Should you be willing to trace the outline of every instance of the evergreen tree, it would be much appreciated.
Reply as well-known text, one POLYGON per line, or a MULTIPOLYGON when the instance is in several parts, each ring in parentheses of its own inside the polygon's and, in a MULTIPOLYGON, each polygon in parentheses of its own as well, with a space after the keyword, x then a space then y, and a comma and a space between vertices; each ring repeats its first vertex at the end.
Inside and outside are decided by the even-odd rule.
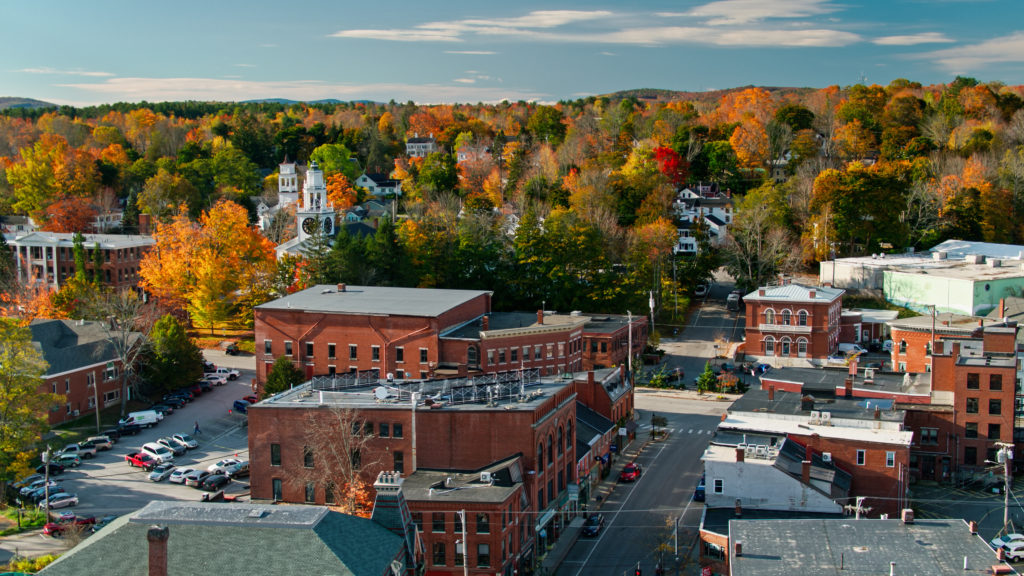
POLYGON ((152 385, 156 390, 163 391, 175 389, 190 383, 202 375, 202 352, 188 336, 184 325, 169 313, 156 322, 150 332, 151 344, 148 353, 148 361, 142 364, 144 380, 152 385))
POLYGON ((100 248, 100 243, 94 243, 92 258, 93 264, 93 284, 100 285, 103 281, 103 270, 102 268, 104 260, 103 252, 100 248))
POLYGON ((287 390, 302 383, 305 379, 302 371, 292 363, 291 359, 285 356, 276 359, 267 375, 267 379, 262 392, 262 397, 266 398, 287 390))
POLYGON ((86 264, 84 246, 84 236, 79 232, 75 232, 73 239, 73 254, 75 265, 75 278, 83 282, 86 282, 86 264))

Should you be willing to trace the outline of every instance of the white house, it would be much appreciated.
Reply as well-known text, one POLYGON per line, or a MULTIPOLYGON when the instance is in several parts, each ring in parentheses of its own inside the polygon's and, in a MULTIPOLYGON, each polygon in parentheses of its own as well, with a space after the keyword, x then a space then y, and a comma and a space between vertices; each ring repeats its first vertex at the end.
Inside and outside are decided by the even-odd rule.
POLYGON ((408 156, 413 157, 423 158, 432 153, 438 151, 437 143, 432 134, 428 137, 419 137, 417 132, 412 138, 408 138, 406 142, 406 152, 408 156))
POLYGON ((698 249, 697 240, 694 236, 693 229, 695 224, 702 221, 708 229, 709 239, 713 246, 719 246, 727 234, 727 229, 734 217, 734 207, 730 191, 721 194, 716 183, 702 184, 686 187, 679 192, 673 206, 673 210, 681 225, 678 229, 679 241, 674 249, 676 253, 696 253, 698 249))
POLYGON ((389 195, 400 196, 402 193, 400 180, 392 179, 386 174, 378 174, 365 173, 355 180, 355 185, 364 188, 372 195, 376 197, 385 197, 389 195))

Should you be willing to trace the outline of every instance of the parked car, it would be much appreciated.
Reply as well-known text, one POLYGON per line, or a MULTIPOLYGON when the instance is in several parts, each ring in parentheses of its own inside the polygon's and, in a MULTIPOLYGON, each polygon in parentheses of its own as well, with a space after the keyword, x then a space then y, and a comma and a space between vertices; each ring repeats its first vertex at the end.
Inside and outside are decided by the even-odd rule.
POLYGON ((699 502, 704 502, 706 499, 706 489, 705 478, 702 474, 694 493, 693 500, 699 502))
POLYGON ((161 444, 154 442, 150 442, 143 445, 140 452, 150 456, 159 463, 170 462, 174 460, 174 452, 169 448, 161 444))
POLYGON ((126 424, 122 425, 119 425, 118 430, 120 435, 136 435, 141 432, 143 427, 137 424, 126 424))
POLYGON ((71 467, 77 467, 81 464, 81 460, 78 456, 71 454, 63 454, 55 458, 54 464, 58 464, 66 469, 66 468, 71 467))
POLYGON ((619 479, 622 482, 633 482, 639 479, 642 474, 642 468, 639 464, 631 463, 626 465, 620 474, 619 479))
POLYGON ((701 298, 705 297, 708 293, 708 286, 705 284, 698 284, 694 289, 694 296, 697 298, 701 298))
POLYGON ((104 527, 117 518, 117 515, 106 515, 100 518, 98 522, 93 526, 93 531, 96 531, 104 527))
POLYGON ((180 456, 185 454, 188 447, 171 437, 165 437, 157 440, 157 443, 166 447, 172 451, 174 456, 180 456))
POLYGON ((192 436, 184 433, 177 433, 172 436, 172 438, 185 445, 187 449, 193 449, 198 448, 199 444, 192 436))
POLYGON ((164 416, 158 412, 153 410, 144 410, 130 413, 126 417, 117 423, 121 426, 135 424, 144 427, 149 427, 154 426, 160 422, 164 416))
POLYGON ((204 360, 203 361, 203 367, 204 373, 209 372, 216 370, 216 365, 211 362, 204 360))
POLYGON ((232 479, 249 476, 250 470, 249 460, 245 460, 225 467, 224 470, 225 475, 232 479))
POLYGON ((200 485, 211 473, 206 470, 194 470, 186 475, 185 476, 184 485, 192 487, 199 487, 200 485))
POLYGON ((1004 550, 1006 559, 1012 562, 1020 562, 1024 557, 1024 541, 1015 541, 1003 545, 1000 549, 1004 550))
POLYGON ((195 398, 196 394, 191 387, 187 387, 176 390, 170 394, 174 395, 179 396, 190 402, 195 398))
POLYGON ((162 398, 161 403, 165 405, 170 406, 175 409, 181 409, 187 404, 187 400, 180 396, 172 395, 166 395, 162 398))
POLYGON ((243 396, 242 400, 243 400, 250 403, 250 404, 254 404, 258 402, 259 400, 257 396, 253 394, 243 396))
POLYGON ((174 464, 162 463, 153 468, 148 477, 149 480, 155 482, 159 482, 169 478, 175 470, 174 464))
POLYGON ((44 479, 44 475, 40 473, 36 473, 25 477, 10 485, 14 488, 19 490, 37 481, 44 479))
POLYGON ((195 471, 195 469, 188 467, 179 467, 175 468, 168 479, 170 483, 180 484, 184 484, 186 479, 187 475, 195 471))
POLYGON ((1016 533, 1011 533, 993 539, 989 542, 993 549, 997 549, 1005 545, 1015 542, 1024 542, 1024 534, 1016 533))
POLYGON ((106 435, 100 435, 96 436, 88 437, 87 441, 92 443, 97 450, 107 450, 111 449, 116 441, 116 439, 106 435))
MULTIPOLYGON (((77 495, 64 492, 53 494, 49 497, 49 508, 55 509, 78 505, 79 501, 77 495)), ((39 503, 39 508, 45 508, 48 501, 44 501, 39 503)))
POLYGON ((165 416, 173 413, 174 409, 173 407, 162 403, 151 405, 149 409, 157 412, 165 416))
POLYGON ((871 369, 880 370, 883 368, 884 362, 869 362, 863 367, 871 369))
POLYGON ((56 475, 63 473, 65 469, 64 465, 63 465, 56 461, 52 461, 47 464, 41 464, 34 470, 38 473, 44 473, 48 467, 49 469, 49 473, 51 476, 56 475))
POLYGON ((88 459, 94 457, 97 451, 95 445, 87 441, 76 444, 69 444, 59 451, 58 454, 72 454, 78 456, 83 459, 88 459))
POLYGON ((26 497, 28 501, 35 503, 40 501, 46 498, 47 493, 52 494, 61 493, 65 491, 62 485, 58 484, 53 484, 52 486, 46 487, 41 486, 30 492, 26 497))
POLYGON ((232 407, 233 410, 240 413, 246 414, 248 408, 251 404, 244 400, 235 400, 232 407))
POLYGON ((195 396, 200 396, 203 392, 203 388, 197 383, 195 383, 190 386, 185 388, 195 396))
POLYGON ((214 474, 221 474, 225 472, 228 467, 241 463, 241 460, 233 458, 227 458, 210 465, 207 469, 210 472, 214 474))
POLYGON ((228 380, 236 380, 240 375, 240 371, 224 367, 218 367, 213 370, 209 370, 205 371, 205 375, 215 374, 216 375, 222 376, 228 380))
POLYGON ((83 530, 92 527, 96 527, 97 521, 94 516, 74 516, 68 520, 60 522, 49 522, 44 525, 43 529, 43 533, 55 537, 60 537, 69 529, 83 530))
POLYGON ((112 443, 116 443, 116 441, 120 440, 122 434, 120 428, 111 428, 113 429, 108 429, 101 432, 100 437, 106 437, 110 439, 112 443))
POLYGON ((240 354, 240 349, 236 343, 230 343, 224 347, 224 350, 227 355, 232 355, 232 356, 240 354))
POLYGON ((141 452, 133 452, 125 456, 125 459, 131 467, 140 467, 148 471, 152 470, 158 463, 152 456, 141 452))
MULTIPOLYGON (((19 494, 26 497, 36 490, 44 486, 47 482, 45 479, 41 478, 40 479, 32 482, 23 487, 19 490, 19 494)), ((57 482, 51 478, 48 482, 51 488, 57 486, 57 482)))
POLYGON ((204 491, 212 492, 221 489, 232 481, 226 474, 211 474, 203 480, 199 488, 204 491))
POLYGON ((586 520, 582 529, 582 536, 595 537, 599 535, 604 525, 605 521, 602 514, 591 514, 586 520))
POLYGON ((226 384, 228 380, 226 376, 219 374, 212 373, 210 374, 205 374, 199 383, 202 384, 204 383, 208 386, 221 386, 226 384))
POLYGON ((206 380, 201 380, 196 383, 200 386, 203 393, 210 392, 212 391, 214 384, 206 380))

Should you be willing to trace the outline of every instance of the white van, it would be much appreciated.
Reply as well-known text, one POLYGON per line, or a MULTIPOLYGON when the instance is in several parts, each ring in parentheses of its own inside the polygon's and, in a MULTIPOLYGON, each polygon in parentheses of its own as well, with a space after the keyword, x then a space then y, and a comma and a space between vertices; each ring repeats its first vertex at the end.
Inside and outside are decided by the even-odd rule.
POLYGON ((136 412, 129 413, 127 417, 119 421, 119 425, 123 425, 134 424, 143 427, 149 427, 154 425, 163 419, 163 415, 154 410, 145 410, 136 412))
POLYGON ((840 353, 847 355, 859 354, 863 354, 868 351, 856 343, 840 343, 838 348, 840 353))
POLYGON ((172 462, 174 458, 173 451, 163 445, 152 442, 142 445, 141 452, 150 456, 159 463, 172 462))

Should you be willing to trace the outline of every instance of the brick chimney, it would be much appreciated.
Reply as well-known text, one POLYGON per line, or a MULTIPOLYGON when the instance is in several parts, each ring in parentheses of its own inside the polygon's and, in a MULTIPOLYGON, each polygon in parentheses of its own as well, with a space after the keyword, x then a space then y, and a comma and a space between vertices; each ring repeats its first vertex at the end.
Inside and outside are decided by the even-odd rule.
POLYGON ((734 545, 735 554, 736 558, 742 556, 742 542, 737 541, 734 545))
POLYGON ((765 289, 763 288, 759 288, 758 291, 758 296, 765 296, 765 289))
POLYGON ((542 310, 538 310, 537 313, 537 324, 542 325, 544 324, 544 311, 542 310))
POLYGON ((874 419, 876 420, 880 420, 880 413, 881 413, 880 409, 877 405, 874 410, 874 419))
POLYGON ((736 462, 740 463, 744 462, 745 450, 743 446, 738 446, 735 450, 736 458, 736 462))
POLYGON ((810 289, 809 292, 809 298, 814 299, 816 296, 816 290, 814 289, 810 289))
POLYGON ((735 502, 735 516, 738 518, 742 517, 742 508, 741 499, 736 499, 735 502))
POLYGON ((904 524, 914 524, 914 514, 913 510, 908 508, 909 509, 901 509, 901 519, 904 524))
POLYGON ((481 328, 484 332, 485 331, 489 330, 489 316, 485 315, 481 317, 481 328))
POLYGON ((1006 318, 1005 299, 1006 298, 1001 298, 999 304, 999 315, 1000 319, 1006 318))
POLYGON ((770 401, 774 401, 775 397, 775 388, 774 384, 769 384, 768 387, 768 400, 770 401))
POLYGON ((343 293, 347 291, 347 285, 344 283, 338 283, 337 286, 337 291, 341 293, 343 293))
POLYGON ((970 534, 974 535, 978 533, 978 523, 975 521, 969 521, 968 524, 970 534))
POLYGON ((594 373, 593 371, 588 371, 587 376, 587 382, 588 386, 593 386, 595 382, 595 378, 594 373))
POLYGON ((148 572, 149 576, 168 576, 168 564, 167 543, 169 536, 169 528, 157 526, 153 525, 147 530, 147 538, 149 545, 148 572))
POLYGON ((810 484, 810 480, 811 460, 802 460, 802 482, 808 485, 810 484))
POLYGON ((846 378, 844 384, 844 394, 846 398, 853 398, 853 378, 846 378))
POLYGON ((416 528, 401 488, 403 481, 401 473, 393 471, 381 471, 373 485, 376 493, 371 519, 375 522, 399 536, 405 540, 406 566, 415 566, 415 554, 417 535, 416 528))

